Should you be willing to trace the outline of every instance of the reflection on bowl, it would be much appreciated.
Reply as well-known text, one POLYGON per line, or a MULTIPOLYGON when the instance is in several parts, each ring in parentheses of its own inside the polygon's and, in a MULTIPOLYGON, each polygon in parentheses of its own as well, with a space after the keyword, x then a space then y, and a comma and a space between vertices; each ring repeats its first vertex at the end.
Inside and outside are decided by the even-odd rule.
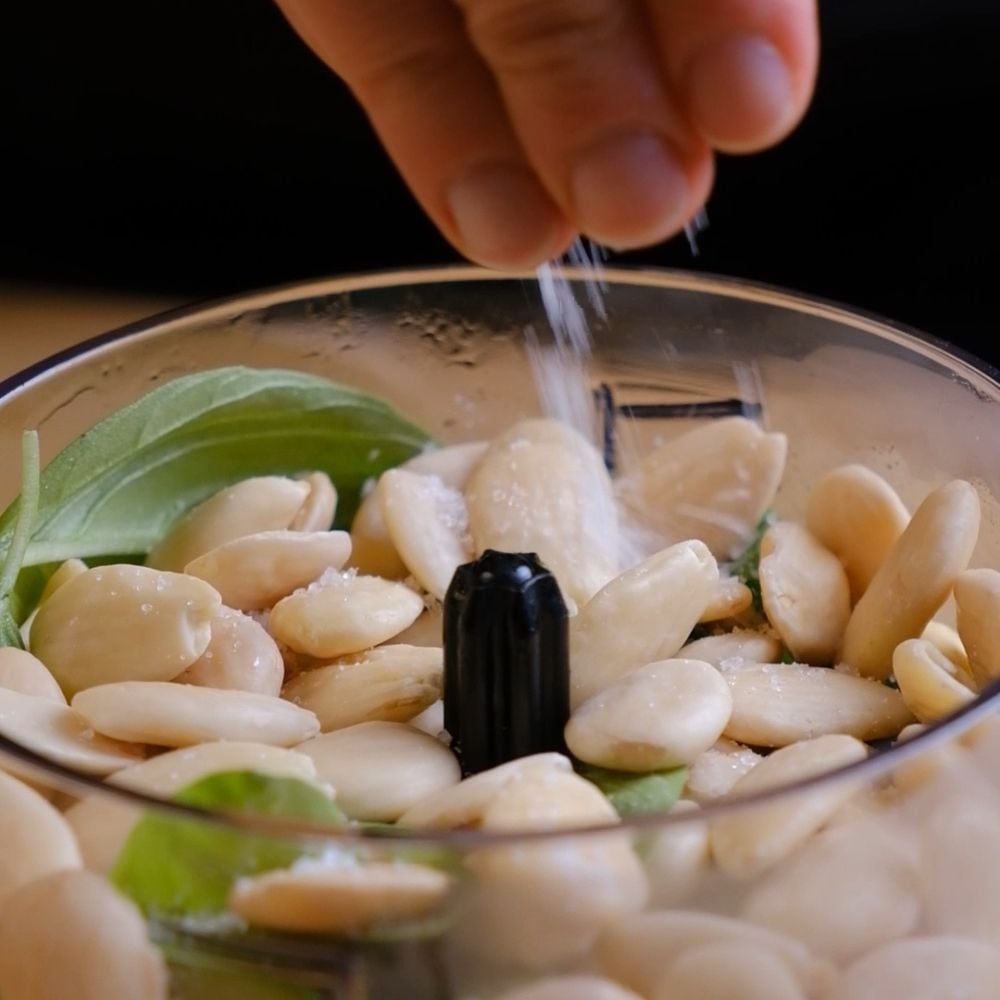
MULTIPOLYGON (((45 462, 101 419, 163 385, 175 386, 120 445, 154 452, 142 479, 108 474, 119 508, 102 488, 80 505, 82 523, 126 524, 142 482, 204 504, 181 528, 169 508, 149 545, 118 534, 123 550, 46 548, 48 591, 30 629, 29 654, 7 650, 0 661, 0 750, 4 768, 39 791, 0 775, 0 830, 17 862, 0 871, 0 982, 14 1000, 37 984, 101 996, 170 995, 572 998, 992 996, 1000 972, 999 743, 992 696, 1000 664, 1000 480, 996 374, 928 340, 837 307, 738 282, 662 272, 608 271, 604 315, 577 296, 594 338, 577 387, 558 379, 560 350, 532 280, 448 269, 325 281, 177 313, 100 338, 0 385, 0 442, 14 456, 23 429, 38 428, 45 462), (525 712, 502 656, 477 617, 464 667, 448 644, 449 699, 441 715, 442 610, 454 569, 487 549, 537 553, 560 587, 569 617, 534 625, 514 644, 543 680, 568 640, 568 750, 536 721, 505 741, 525 712), (237 365, 323 376, 387 400, 406 420, 353 398, 335 404, 354 421, 337 454, 295 449, 337 427, 322 388, 297 376, 238 393, 220 382, 207 397, 220 441, 283 440, 275 454, 235 460, 224 448, 181 466, 192 402, 175 391, 189 375, 237 365), (46 938, 102 956, 91 968, 69 969, 44 959, 46 938), (281 407, 295 391, 316 401, 308 422, 281 407), (457 676, 475 689, 461 700, 483 714, 459 719, 453 692, 457 676), (55 566, 67 555, 99 556, 105 567, 55 566), (114 942, 94 935, 97 908, 119 932, 114 942), (271 407, 263 421, 239 409, 250 397, 271 407), (113 639, 109 655, 93 654, 94 635, 113 639), (146 567, 107 557, 147 555, 146 567), (534 628, 557 630, 540 648, 534 628), (486 728, 482 761, 470 748, 486 728), (425 450, 421 427, 442 446, 425 450)), ((10 460, 0 474, 3 495, 14 497, 21 483, 10 460)), ((72 467, 79 483, 98 466, 95 449, 72 467)), ((559 699, 533 689, 528 701, 544 715, 559 699)))

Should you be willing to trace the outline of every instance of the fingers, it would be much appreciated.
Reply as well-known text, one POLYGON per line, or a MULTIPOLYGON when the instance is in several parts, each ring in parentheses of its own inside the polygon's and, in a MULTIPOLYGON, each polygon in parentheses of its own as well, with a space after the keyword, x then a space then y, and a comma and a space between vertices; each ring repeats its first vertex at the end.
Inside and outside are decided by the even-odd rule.
POLYGON ((564 251, 573 234, 570 224, 534 174, 513 131, 492 77, 470 46, 459 12, 446 0, 278 0, 288 19, 305 40, 355 91, 386 148, 421 204, 449 240, 465 255, 491 267, 531 267, 564 251))
POLYGON ((473 44, 495 76, 512 125, 531 164, 556 203, 575 228, 616 249, 650 244, 677 232, 706 199, 712 178, 712 156, 706 144, 674 109, 657 56, 649 44, 640 8, 629 0, 459 0, 473 44))
POLYGON ((819 56, 816 0, 645 0, 654 38, 673 87, 692 124, 713 147, 723 152, 740 153, 759 150, 783 138, 802 117, 812 94, 819 56))
POLYGON ((769 145, 787 133, 802 115, 811 94, 818 56, 815 0, 278 0, 292 24, 356 93, 410 188, 445 235, 468 257, 494 267, 530 267, 563 251, 577 230, 616 249, 648 245, 676 233, 707 199, 713 174, 712 148, 741 153, 769 145))

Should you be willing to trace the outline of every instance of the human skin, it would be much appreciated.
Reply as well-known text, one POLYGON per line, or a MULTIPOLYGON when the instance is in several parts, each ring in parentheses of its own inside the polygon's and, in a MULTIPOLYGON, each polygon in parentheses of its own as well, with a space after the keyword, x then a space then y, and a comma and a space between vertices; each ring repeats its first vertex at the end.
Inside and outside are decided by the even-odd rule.
POLYGON ((795 127, 811 99, 818 59, 816 0, 276 0, 293 27, 353 91, 413 193, 444 235, 468 258, 498 268, 531 267, 562 252, 579 233, 617 250, 650 245, 678 232, 708 198, 713 179, 714 152, 749 153, 773 145, 795 127))

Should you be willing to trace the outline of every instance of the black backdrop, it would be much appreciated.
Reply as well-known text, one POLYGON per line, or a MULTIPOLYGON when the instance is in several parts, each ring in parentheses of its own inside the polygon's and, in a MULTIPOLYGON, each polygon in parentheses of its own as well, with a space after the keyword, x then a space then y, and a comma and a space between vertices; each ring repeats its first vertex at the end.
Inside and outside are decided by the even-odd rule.
MULTIPOLYGON (((303 47, 268 0, 93 0, 89 3, 52 0, 42 4, 19 3, 0 16, 0 278, 53 280, 201 297, 306 277, 457 260, 412 201, 345 88, 303 47)), ((827 0, 822 5, 823 61, 816 101, 800 131, 773 152, 722 161, 697 259, 683 239, 619 258, 624 262, 685 267, 745 276, 833 298, 913 324, 1000 364, 994 298, 998 204, 995 140, 1000 102, 1000 3, 993 0, 827 0)))

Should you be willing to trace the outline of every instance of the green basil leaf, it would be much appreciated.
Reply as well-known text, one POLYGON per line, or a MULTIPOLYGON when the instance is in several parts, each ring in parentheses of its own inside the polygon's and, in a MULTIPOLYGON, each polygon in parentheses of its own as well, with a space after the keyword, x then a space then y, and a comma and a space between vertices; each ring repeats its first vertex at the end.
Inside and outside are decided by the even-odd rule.
POLYGON ((0 647, 10 647, 23 648, 23 643, 18 624, 13 615, 8 601, 0 601, 0 647))
POLYGON ((581 763, 578 769, 582 776, 596 785, 608 798, 622 817, 667 812, 675 805, 682 792, 688 777, 688 770, 684 767, 641 774, 611 770, 581 763))
POLYGON ((764 615, 759 576, 760 548, 762 539, 767 530, 777 519, 777 515, 772 511, 767 511, 756 526, 751 540, 747 547, 729 566, 730 574, 741 580, 751 592, 753 597, 753 607, 759 615, 764 615))
MULTIPOLYGON (((296 474, 314 469, 327 472, 338 488, 338 524, 346 526, 358 504, 363 483, 425 448, 430 438, 380 399, 324 378, 294 371, 226 367, 181 377, 156 389, 98 423, 64 449, 42 472, 37 516, 23 562, 29 567, 58 562, 73 556, 83 558, 145 554, 183 513, 210 495, 240 479, 262 474, 296 474)), ((21 503, 17 500, 0 518, 0 554, 10 554, 16 540, 21 503)), ((20 585, 11 611, 16 621, 23 620, 38 589, 37 574, 20 585)))
MULTIPOLYGON (((302 844, 285 839, 238 830, 196 820, 148 813, 135 825, 112 871, 112 882, 148 914, 160 916, 209 916, 225 913, 229 890, 238 878, 289 866, 307 852, 302 844)), ((341 810, 317 788, 297 779, 265 775, 250 771, 231 771, 210 775, 176 794, 176 802, 208 810, 234 812, 343 826, 347 821, 341 810)))
POLYGON ((11 514, 9 537, 0 567, 0 645, 22 647, 18 613, 22 610, 14 602, 12 597, 15 584, 21 571, 29 541, 37 516, 39 493, 39 446, 37 432, 27 430, 22 438, 21 494, 11 514))

